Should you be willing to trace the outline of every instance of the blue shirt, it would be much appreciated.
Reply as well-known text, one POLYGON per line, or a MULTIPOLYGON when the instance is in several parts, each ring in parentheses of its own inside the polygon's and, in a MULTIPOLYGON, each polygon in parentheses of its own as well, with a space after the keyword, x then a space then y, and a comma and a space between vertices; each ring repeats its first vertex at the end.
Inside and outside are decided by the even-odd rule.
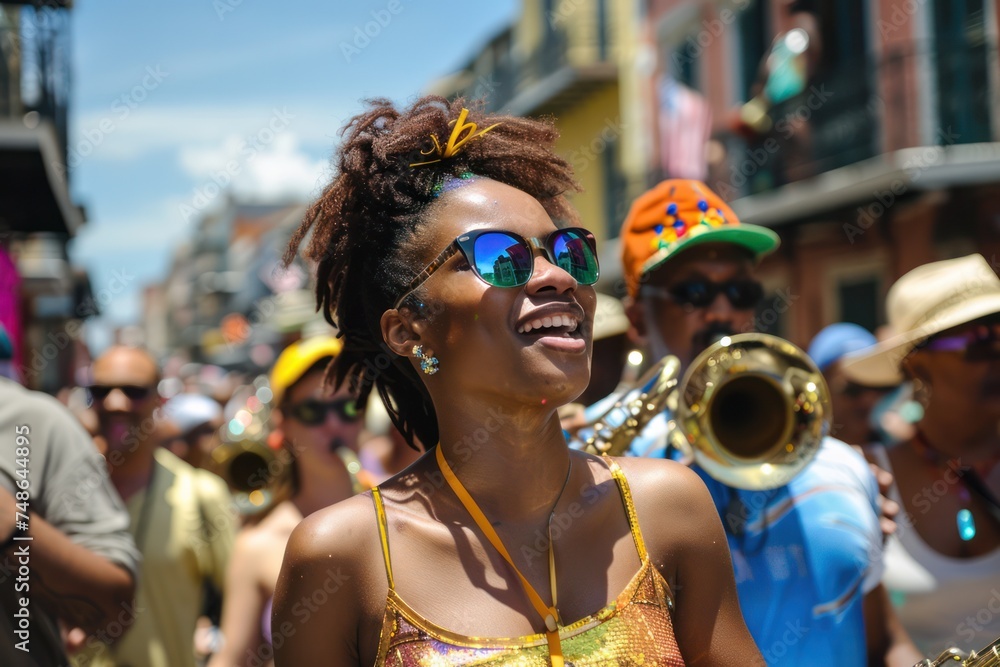
MULTIPOLYGON (((867 665, 862 597, 878 585, 882 572, 882 536, 879 524, 878 485, 863 457, 845 443, 827 436, 814 459, 785 486, 765 491, 746 491, 730 488, 708 476, 697 464, 692 466, 707 485, 727 532, 740 604, 746 624, 769 666, 824 666, 867 665)), ((667 448, 668 413, 654 416, 641 435, 633 441, 630 455, 677 458, 676 450, 667 448)), ((588 419, 601 414, 610 403, 607 398, 587 409, 588 419)))

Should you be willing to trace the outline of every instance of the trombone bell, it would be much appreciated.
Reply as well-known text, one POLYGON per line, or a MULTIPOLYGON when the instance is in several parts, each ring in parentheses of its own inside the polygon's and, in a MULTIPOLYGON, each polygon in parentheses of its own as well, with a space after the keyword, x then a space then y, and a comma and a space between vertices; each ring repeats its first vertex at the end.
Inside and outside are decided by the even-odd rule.
POLYGON ((695 461, 712 477, 732 487, 749 490, 770 489, 785 485, 810 462, 827 434, 831 412, 828 388, 821 373, 804 352, 786 340, 764 334, 742 334, 724 338, 697 357, 685 375, 676 416, 677 424, 692 448, 695 461))

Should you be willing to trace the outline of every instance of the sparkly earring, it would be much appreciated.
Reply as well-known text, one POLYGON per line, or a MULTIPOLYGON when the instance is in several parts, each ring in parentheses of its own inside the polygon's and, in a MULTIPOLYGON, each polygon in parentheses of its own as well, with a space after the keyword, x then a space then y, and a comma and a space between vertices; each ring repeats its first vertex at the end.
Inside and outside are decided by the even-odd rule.
POLYGON ((420 359, 420 366, 422 371, 428 375, 432 375, 439 371, 439 360, 435 357, 424 353, 422 345, 417 344, 412 347, 412 352, 416 357, 420 359))

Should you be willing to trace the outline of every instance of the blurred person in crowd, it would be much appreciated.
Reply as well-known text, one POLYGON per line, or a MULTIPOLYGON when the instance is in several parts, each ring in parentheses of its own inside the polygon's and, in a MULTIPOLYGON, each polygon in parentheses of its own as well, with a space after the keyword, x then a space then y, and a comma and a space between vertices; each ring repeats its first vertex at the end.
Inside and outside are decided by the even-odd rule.
POLYGON ((402 433, 392 425, 391 420, 380 399, 371 395, 365 412, 366 436, 361 444, 359 455, 363 468, 372 478, 373 485, 380 483, 402 471, 420 457, 425 448, 417 442, 417 447, 410 447, 402 433))
POLYGON ((207 468, 212 450, 219 444, 218 432, 223 422, 223 407, 214 399, 197 393, 180 393, 169 399, 163 406, 163 416, 177 427, 181 435, 180 439, 172 439, 170 450, 179 458, 196 468, 207 468))
POLYGON ((896 446, 871 448, 873 457, 896 478, 890 497, 902 504, 904 521, 886 546, 885 586, 890 590, 903 623, 924 651, 933 654, 951 646, 977 651, 1000 634, 1000 613, 983 614, 982 610, 1000 609, 1000 447, 1000 280, 980 254, 920 266, 899 278, 887 295, 888 320, 897 334, 865 351, 846 356, 842 362, 843 372, 853 381, 868 385, 884 385, 906 381, 911 385, 916 408, 914 436, 896 446))
POLYGON ((894 387, 870 387, 850 380, 841 369, 841 360, 846 354, 870 347, 877 342, 876 337, 861 326, 851 323, 834 323, 819 332, 810 343, 808 353, 825 377, 831 393, 833 417, 830 435, 852 445, 862 446, 879 441, 881 437, 873 419, 873 412, 878 404, 894 387))
POLYGON ((156 389, 161 374, 153 357, 142 349, 114 345, 93 362, 90 391, 107 451, 105 455, 112 482, 127 505, 131 519, 131 532, 143 557, 136 607, 141 610, 120 642, 112 648, 92 638, 77 665, 128 665, 132 667, 192 667, 196 664, 194 638, 196 622, 203 608, 207 589, 224 589, 224 575, 235 533, 236 517, 225 482, 209 472, 195 469, 158 444, 156 411, 161 402, 156 389))
MULTIPOLYGON (((733 560, 740 604, 751 633, 769 665, 838 665, 883 664, 910 667, 921 658, 893 618, 879 580, 882 572, 879 488, 862 455, 843 443, 827 436, 814 459, 784 486, 769 490, 747 491, 730 487, 692 466, 709 488, 725 527, 733 560)), ((676 355, 684 371, 701 351, 725 336, 753 331, 756 310, 765 293, 754 275, 757 261, 776 249, 780 239, 770 229, 741 223, 727 204, 701 182, 679 179, 663 181, 635 201, 621 231, 624 274, 630 301, 626 309, 636 336, 644 340, 654 359, 676 355)), ((670 410, 654 418, 632 445, 632 453, 642 456, 681 458, 681 453, 668 445, 670 410)), ((614 396, 587 409, 592 418, 605 412, 614 396)))
POLYGON ((70 412, 49 395, 30 391, 5 378, 0 378, 0 531, 0 663, 6 667, 50 667, 67 665, 64 647, 74 651, 88 633, 105 633, 112 625, 136 613, 133 598, 140 556, 128 531, 129 515, 108 477, 103 460, 70 412))
POLYGON ((359 387, 361 400, 376 391, 405 439, 431 447, 425 456, 363 497, 355 497, 308 517, 292 532, 275 595, 274 623, 285 635, 274 651, 277 665, 547 664, 762 665, 740 614, 721 525, 702 484, 688 469, 670 462, 596 457, 568 449, 555 410, 581 395, 589 381, 598 266, 595 239, 580 227, 564 194, 576 188, 570 165, 552 152, 557 133, 549 122, 483 113, 439 97, 425 97, 402 110, 379 98, 345 127, 335 179, 307 214, 285 259, 308 237, 307 258, 318 261, 317 298, 326 319, 337 323, 346 343, 335 364, 337 386, 359 387), (318 590, 336 591, 305 621, 297 611, 300 600, 318 590))
POLYGON ((289 535, 302 519, 323 508, 350 497, 361 489, 352 468, 356 473, 358 441, 363 425, 364 411, 360 409, 354 393, 344 388, 333 392, 324 381, 326 369, 342 349, 341 341, 329 336, 320 336, 293 343, 280 354, 271 371, 270 380, 274 410, 271 414, 274 430, 281 435, 283 453, 288 459, 289 473, 274 492, 271 508, 251 521, 238 535, 227 575, 228 586, 221 627, 223 640, 222 649, 211 659, 210 667, 231 667, 235 665, 259 665, 271 663, 271 600, 289 535))

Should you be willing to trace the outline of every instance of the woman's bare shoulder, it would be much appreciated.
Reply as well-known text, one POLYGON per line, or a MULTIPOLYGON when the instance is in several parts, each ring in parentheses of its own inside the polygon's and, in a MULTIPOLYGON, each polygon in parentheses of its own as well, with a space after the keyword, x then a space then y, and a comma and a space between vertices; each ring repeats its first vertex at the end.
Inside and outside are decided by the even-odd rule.
POLYGON ((641 528, 652 553, 681 549, 702 540, 707 523, 717 523, 720 519, 713 499, 702 479, 687 466, 670 460, 643 458, 615 458, 625 475, 631 490, 641 528))
POLYGON ((338 562, 353 563, 367 563, 369 547, 379 545, 377 520, 370 492, 350 498, 315 512, 298 523, 291 534, 286 551, 286 559, 291 558, 298 562, 335 558, 338 562))
POLYGON ((638 503, 648 497, 661 501, 669 500, 686 504, 692 502, 699 504, 709 497, 704 483, 699 476, 687 466, 671 460, 637 457, 621 457, 613 459, 622 470, 638 503))
POLYGON ((321 605, 311 615, 319 622, 349 628, 348 636, 358 637, 358 628, 367 627, 368 622, 380 619, 388 587, 382 560, 376 515, 369 492, 351 498, 313 513, 301 521, 292 532, 286 546, 275 597, 277 615, 284 619, 298 615, 319 597, 353 601, 353 604, 321 605))

